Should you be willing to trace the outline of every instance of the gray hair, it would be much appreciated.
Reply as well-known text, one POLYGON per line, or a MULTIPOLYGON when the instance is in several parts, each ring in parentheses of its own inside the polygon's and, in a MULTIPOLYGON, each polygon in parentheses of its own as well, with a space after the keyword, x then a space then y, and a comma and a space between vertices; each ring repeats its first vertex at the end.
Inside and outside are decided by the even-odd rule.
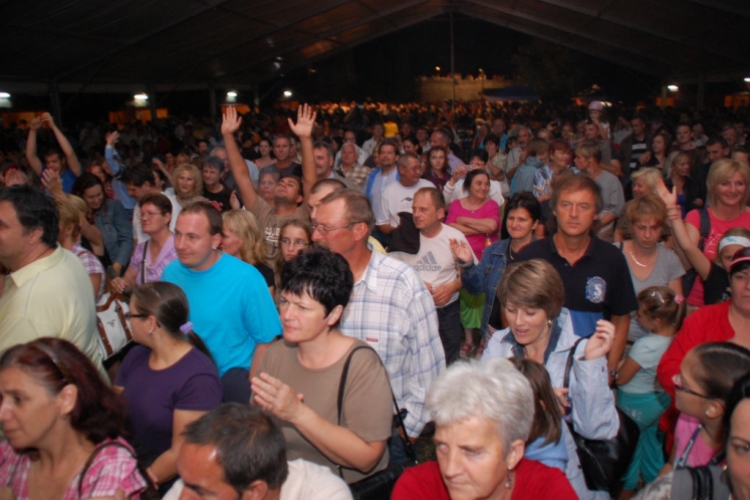
POLYGON ((495 422, 506 456, 513 442, 517 440, 526 441, 530 433, 534 415, 534 396, 530 383, 507 359, 497 358, 481 363, 475 360, 454 363, 434 381, 427 395, 426 404, 432 418, 438 426, 450 425, 477 415, 481 415, 495 422))

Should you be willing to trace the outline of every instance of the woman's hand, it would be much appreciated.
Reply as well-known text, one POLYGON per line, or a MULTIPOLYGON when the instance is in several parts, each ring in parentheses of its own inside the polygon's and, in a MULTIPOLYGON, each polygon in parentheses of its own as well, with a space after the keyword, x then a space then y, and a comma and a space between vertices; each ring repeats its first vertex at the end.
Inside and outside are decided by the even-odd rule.
POLYGON ((115 291, 120 293, 124 293, 130 290, 129 283, 124 278, 118 277, 111 280, 111 288, 115 291))
POLYGON ((263 409, 272 413, 279 419, 292 423, 299 415, 304 406, 303 401, 305 397, 301 394, 295 394, 291 387, 285 384, 279 380, 265 373, 261 373, 251 380, 251 388, 254 395, 254 401, 263 409))
POLYGON ((451 249, 454 258, 459 260, 463 262, 473 262, 473 252, 466 242, 454 239, 450 239, 449 242, 451 249))
POLYGON ((456 184, 457 180, 463 177, 471 168, 465 165, 461 165, 454 170, 451 178, 448 182, 453 186, 456 184))
POLYGON ((561 415, 567 415, 567 409, 571 406, 568 398, 569 389, 566 388, 554 387, 553 390, 556 397, 561 415))
POLYGON ((614 341, 615 331, 615 327, 611 322, 604 320, 598 320, 595 332, 589 339, 585 347, 585 351, 584 356, 586 360, 594 360, 607 355, 612 347, 614 341))
POLYGON ((41 180, 42 184, 56 200, 64 200, 66 197, 62 187, 62 182, 58 173, 53 171, 50 169, 45 169, 41 175, 41 180))

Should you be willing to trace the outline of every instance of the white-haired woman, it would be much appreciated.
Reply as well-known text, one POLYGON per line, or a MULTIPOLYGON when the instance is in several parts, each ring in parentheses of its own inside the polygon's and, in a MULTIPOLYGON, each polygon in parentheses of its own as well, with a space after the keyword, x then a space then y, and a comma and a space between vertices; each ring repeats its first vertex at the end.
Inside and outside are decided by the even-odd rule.
POLYGON ((511 500, 551 498, 562 500, 578 498, 565 476, 560 470, 523 458, 525 444, 531 429, 534 412, 533 391, 527 379, 508 360, 496 359, 482 364, 475 361, 453 364, 432 385, 427 396, 426 404, 436 425, 434 440, 436 444, 437 462, 432 461, 406 470, 395 486, 391 500, 436 500, 483 499, 511 500))
MULTIPOLYGON (((583 339, 575 334, 570 312, 563 307, 564 293, 562 279, 552 265, 540 258, 508 266, 498 289, 497 298, 505 314, 509 328, 496 332, 490 340, 484 353, 483 362, 496 358, 529 358, 545 366, 558 396, 566 408, 572 410, 570 417, 576 431, 586 439, 610 439, 617 434, 620 424, 613 394, 608 385, 607 356, 614 340, 614 325, 608 321, 598 320, 595 333, 589 339, 583 339), (572 348, 575 353, 567 389, 563 389, 567 360, 572 348)), ((569 433, 564 433, 569 460, 566 474, 580 499, 609 498, 608 492, 595 492, 587 490, 577 455, 575 443, 569 433)))

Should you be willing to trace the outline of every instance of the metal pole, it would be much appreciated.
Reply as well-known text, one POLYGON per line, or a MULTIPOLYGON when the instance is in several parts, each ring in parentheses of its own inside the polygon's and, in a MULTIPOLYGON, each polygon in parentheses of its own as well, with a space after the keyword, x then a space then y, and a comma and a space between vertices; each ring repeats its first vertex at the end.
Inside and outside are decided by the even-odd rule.
POLYGON ((453 13, 451 10, 450 15, 450 47, 451 67, 452 89, 452 97, 451 110, 453 116, 455 109, 456 92, 455 85, 455 61, 454 32, 453 13))
POLYGON ((154 85, 150 84, 147 87, 148 96, 149 96, 148 102, 151 115, 151 124, 154 125, 156 124, 157 116, 157 110, 156 93, 154 85))
POLYGON ((58 86, 55 81, 51 81, 49 87, 50 98, 53 116, 56 124, 58 128, 62 128, 63 124, 62 110, 58 86))
POLYGON ((208 88, 209 96, 209 117, 215 118, 217 114, 217 105, 216 98, 215 85, 210 83, 208 88))

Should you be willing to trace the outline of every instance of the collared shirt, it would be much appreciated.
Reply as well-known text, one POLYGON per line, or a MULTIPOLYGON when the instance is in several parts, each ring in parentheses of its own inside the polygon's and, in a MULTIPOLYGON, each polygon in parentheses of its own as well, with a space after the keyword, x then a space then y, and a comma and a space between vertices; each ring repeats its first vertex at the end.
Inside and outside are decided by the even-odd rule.
POLYGON ((151 252, 148 247, 150 240, 138 245, 132 255, 129 267, 133 268, 137 271, 136 280, 137 285, 143 284, 142 275, 145 275, 145 279, 146 283, 160 281, 164 268, 171 262, 177 259, 177 254, 174 245, 174 235, 171 233, 169 237, 162 247, 155 261, 152 260, 151 252), (144 257, 144 249, 145 251, 145 260, 144 257))
POLYGON ((341 331, 345 334, 365 341, 378 352, 388 372, 395 397, 400 409, 407 409, 405 424, 408 434, 413 437, 418 436, 430 418, 424 406, 427 391, 435 379, 446 368, 445 355, 438 332, 438 320, 433 298, 415 271, 405 263, 373 251, 368 266, 360 279, 355 283, 350 301, 343 314, 340 325, 341 331))
POLYGON ((341 165, 336 170, 337 173, 352 182, 358 186, 361 191, 364 188, 367 178, 372 170, 370 167, 358 164, 353 164, 346 172, 341 165))
POLYGON ((41 337, 54 337, 70 341, 92 360, 99 370, 104 374, 97 342, 98 334, 94 294, 89 276, 77 256, 59 246, 52 254, 31 263, 5 277, 4 291, 0 299, 0 352, 18 344, 26 343, 41 337))
POLYGON ((517 256, 517 261, 522 261, 540 258, 550 263, 558 272, 562 279, 565 291, 564 306, 571 311, 576 334, 583 337, 589 337, 595 331, 597 319, 609 319, 613 316, 628 315, 638 307, 628 265, 622 252, 614 246, 592 235, 590 244, 585 254, 572 265, 559 253, 552 236, 532 243, 522 249, 517 256))
POLYGON ((372 171, 368 178, 365 194, 370 200, 374 214, 380 213, 381 207, 382 194, 389 185, 398 181, 400 177, 398 170, 395 166, 392 170, 386 174, 383 173, 382 168, 378 168, 372 171))

